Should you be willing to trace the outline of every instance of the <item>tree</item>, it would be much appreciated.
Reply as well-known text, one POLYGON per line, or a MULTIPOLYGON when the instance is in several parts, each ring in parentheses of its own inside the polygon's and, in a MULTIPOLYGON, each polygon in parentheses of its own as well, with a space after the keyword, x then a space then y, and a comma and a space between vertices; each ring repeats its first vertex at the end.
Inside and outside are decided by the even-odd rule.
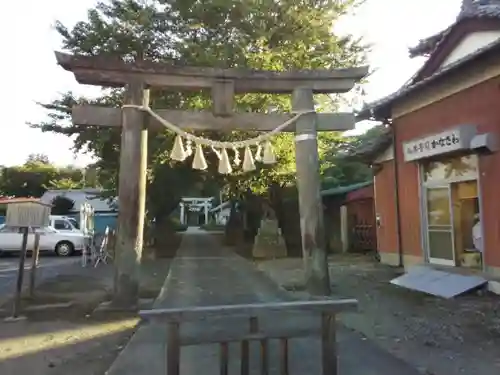
POLYGON ((60 195, 55 197, 54 197, 51 202, 52 206, 51 213, 54 215, 66 215, 71 213, 74 207, 75 202, 72 200, 64 196, 60 195))
MULTIPOLYGON (((100 3, 88 12, 87 20, 79 22, 71 29, 58 22, 56 28, 63 39, 63 47, 70 52, 87 55, 107 54, 127 60, 148 59, 172 64, 282 70, 313 68, 340 68, 364 64, 366 47, 358 40, 349 35, 341 37, 332 33, 332 25, 360 2, 356 0, 158 0, 113 0, 108 3, 100 3)), ((158 219, 169 214, 189 188, 200 193, 203 188, 207 194, 216 194, 223 186, 227 194, 235 195, 249 189, 261 193, 272 183, 292 183, 295 166, 292 136, 285 134, 278 135, 274 141, 279 161, 275 167, 259 166, 257 171, 245 174, 235 173, 229 176, 219 176, 216 171, 216 159, 213 154, 208 157, 209 167, 207 172, 195 172, 186 164, 175 163, 168 157, 174 137, 168 132, 161 134, 150 134, 149 144, 148 197, 148 211, 158 219)), ((70 92, 51 103, 43 105, 49 112, 48 120, 34 126, 44 130, 75 137, 74 150, 92 152, 98 160, 96 166, 100 171, 100 185, 116 191, 120 137, 120 129, 99 129, 67 125, 72 104, 91 102, 97 104, 121 106, 121 89, 106 90, 104 97, 90 101, 83 98, 74 98, 70 92)), ((177 93, 155 90, 151 93, 152 107, 187 109, 201 109, 210 107, 210 98, 207 92, 177 93)), ((236 102, 237 111, 265 112, 271 110, 290 110, 290 98, 277 95, 247 95, 238 96, 236 102)), ((242 132, 228 134, 203 133, 215 139, 232 140, 246 138, 254 134, 242 132)))
POLYGON ((8 167, 3 169, 0 182, 1 189, 5 195, 17 197, 40 197, 46 191, 46 187, 49 182, 57 178, 58 170, 52 165, 29 158, 25 164, 21 166, 8 167))
POLYGON ((360 152, 385 134, 386 130, 383 126, 376 126, 364 133, 358 136, 342 137, 338 137, 330 139, 330 146, 324 155, 322 167, 322 184, 325 189, 348 185, 368 181, 373 177, 372 170, 366 162, 357 157, 360 152))
POLYGON ((62 168, 58 168, 51 163, 45 155, 28 155, 27 161, 22 166, 5 167, 1 170, 0 177, 0 192, 5 195, 16 197, 40 197, 49 189, 79 189, 85 187, 97 187, 96 180, 88 180, 83 178, 84 174, 83 170, 72 166, 67 166, 62 168))
POLYGON ((35 165, 40 164, 49 165, 51 164, 47 155, 43 154, 29 154, 29 155, 26 162, 25 161, 25 165, 35 165))
POLYGON ((62 178, 55 180, 50 181, 48 186, 47 187, 48 189, 61 190, 65 190, 80 189, 84 187, 83 185, 83 181, 76 181, 72 179, 65 177, 67 178, 62 178))

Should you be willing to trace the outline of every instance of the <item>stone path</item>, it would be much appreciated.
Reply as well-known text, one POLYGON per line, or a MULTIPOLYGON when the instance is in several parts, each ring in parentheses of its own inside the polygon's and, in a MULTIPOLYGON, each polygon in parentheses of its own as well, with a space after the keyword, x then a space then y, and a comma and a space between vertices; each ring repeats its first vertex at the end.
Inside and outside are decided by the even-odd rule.
MULTIPOLYGON (((279 301, 291 299, 290 295, 275 284, 247 261, 220 247, 212 235, 197 231, 185 235, 177 257, 172 264, 170 274, 160 295, 155 304, 155 308, 201 306, 279 301)), ((338 341, 340 356, 340 375, 418 375, 417 371, 389 354, 361 336, 339 326, 338 341)), ((151 375, 166 375, 165 355, 166 351, 166 327, 158 323, 150 323, 141 327, 107 373, 109 375, 127 375, 147 373, 151 375)), ((319 338, 293 339, 290 343, 290 364, 291 374, 304 375, 320 374, 320 347, 319 338)), ((214 345, 183 348, 181 358, 181 375, 218 375, 218 347, 214 345)), ((248 329, 247 322, 236 318, 191 324, 181 330, 181 334, 192 335, 214 331, 239 331, 248 329)), ((319 322, 319 318, 306 314, 286 316, 279 316, 268 314, 259 323, 264 327, 271 324, 275 330, 281 325, 303 326, 319 322)), ((235 374, 239 373, 239 349, 236 345, 230 347, 231 362, 229 372, 235 374)), ((277 343, 272 343, 270 347, 270 375, 278 374, 277 360, 277 343)), ((252 347, 251 352, 252 374, 258 374, 260 366, 257 347, 252 347)))

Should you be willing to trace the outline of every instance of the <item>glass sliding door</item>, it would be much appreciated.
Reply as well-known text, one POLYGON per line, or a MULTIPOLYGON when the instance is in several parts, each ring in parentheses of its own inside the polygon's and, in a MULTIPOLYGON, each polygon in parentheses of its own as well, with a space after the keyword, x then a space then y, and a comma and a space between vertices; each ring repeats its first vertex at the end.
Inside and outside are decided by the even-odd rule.
POLYGON ((429 262, 436 264, 455 266, 454 236, 453 235, 453 216, 451 210, 451 198, 450 189, 449 185, 444 187, 428 187, 426 190, 427 226, 429 262))

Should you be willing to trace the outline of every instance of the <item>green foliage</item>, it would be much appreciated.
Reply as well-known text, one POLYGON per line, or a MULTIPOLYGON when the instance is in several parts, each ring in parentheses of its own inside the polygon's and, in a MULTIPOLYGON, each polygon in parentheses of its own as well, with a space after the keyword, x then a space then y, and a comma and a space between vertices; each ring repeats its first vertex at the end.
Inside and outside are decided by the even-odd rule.
POLYGON ((84 170, 70 166, 59 168, 50 163, 46 155, 30 155, 22 166, 4 167, 0 175, 0 191, 3 195, 17 197, 41 197, 47 189, 77 189, 85 187, 97 187, 95 179, 84 179, 84 175, 95 173, 92 167, 84 170))
POLYGON ((206 231, 224 231, 225 229, 225 225, 221 225, 217 224, 214 222, 210 222, 210 223, 202 225, 201 228, 206 231))
POLYGON ((179 219, 172 217, 170 217, 169 220, 169 224, 170 228, 176 232, 183 232, 187 230, 188 226, 184 224, 180 223, 179 219))
POLYGON ((65 215, 69 214, 73 210, 75 202, 72 200, 64 196, 57 196, 55 197, 54 197, 51 203, 52 204, 51 213, 51 214, 56 215, 65 215))
POLYGON ((26 167, 32 167, 42 165, 46 165, 46 166, 50 165, 50 162, 48 156, 43 154, 29 154, 25 164, 26 167))
MULTIPOLYGON (((112 0, 100 3, 93 9, 89 10, 87 19, 77 23, 72 29, 58 22, 56 28, 63 40, 63 48, 69 52, 87 55, 107 55, 125 60, 146 59, 179 65, 264 69, 281 71, 285 70, 315 68, 341 68, 362 65, 366 59, 366 46, 351 36, 339 36, 332 33, 332 27, 337 20, 355 7, 361 1, 355 0, 143 0, 112 0)), ((288 185, 294 181, 295 164, 292 137, 287 134, 278 135, 274 141, 279 163, 273 167, 259 165, 256 172, 223 176, 217 174, 217 160, 213 154, 208 155, 209 169, 205 172, 192 171, 189 160, 184 163, 175 163, 168 157, 174 140, 171 133, 155 134, 149 136, 149 157, 147 206, 149 215, 160 220, 167 217, 183 195, 217 195, 221 189, 227 195, 236 195, 249 189, 256 192, 264 192, 270 184, 288 185)), ((74 150, 91 152, 98 160, 99 182, 104 188, 116 191, 119 155, 120 129, 101 129, 70 125, 70 107, 77 103, 90 103, 114 106, 121 106, 122 94, 120 89, 108 90, 99 99, 89 101, 84 98, 74 98, 71 93, 64 94, 57 100, 43 106, 49 111, 47 120, 34 126, 46 131, 75 136, 74 150)), ((211 105, 208 92, 180 93, 155 89, 150 93, 153 108, 206 109, 211 105)), ((272 110, 290 110, 290 97, 277 95, 246 94, 236 97, 236 110, 241 111, 266 112, 272 110)), ((248 138, 254 134, 243 132, 217 133, 207 132, 202 135, 221 140, 234 140, 248 138)), ((324 103, 326 98, 317 98, 324 103)))
POLYGON ((330 139, 329 146, 326 150, 323 157, 322 172, 322 188, 327 189, 339 186, 344 186, 371 180, 373 176, 371 167, 355 157, 356 153, 368 143, 373 141, 383 133, 383 126, 377 126, 358 136, 344 137, 337 137, 330 139))

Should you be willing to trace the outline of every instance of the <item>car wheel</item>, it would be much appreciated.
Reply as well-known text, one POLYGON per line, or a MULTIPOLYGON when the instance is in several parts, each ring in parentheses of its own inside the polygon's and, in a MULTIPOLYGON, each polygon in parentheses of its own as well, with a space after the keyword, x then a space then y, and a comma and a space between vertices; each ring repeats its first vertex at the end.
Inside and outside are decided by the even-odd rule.
POLYGON ((74 246, 71 242, 67 241, 61 241, 56 245, 55 250, 56 254, 59 256, 70 256, 73 254, 74 250, 74 246))

